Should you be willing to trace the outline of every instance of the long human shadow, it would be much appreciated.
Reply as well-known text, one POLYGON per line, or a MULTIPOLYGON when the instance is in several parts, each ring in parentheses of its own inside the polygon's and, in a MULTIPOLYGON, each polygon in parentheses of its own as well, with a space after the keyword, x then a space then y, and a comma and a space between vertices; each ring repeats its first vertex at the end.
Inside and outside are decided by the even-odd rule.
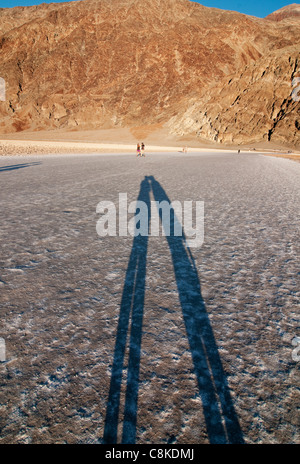
MULTIPOLYGON (((201 293, 200 281, 192 254, 186 243, 184 232, 179 236, 170 234, 166 236, 172 258, 177 287, 191 353, 200 395, 202 400, 203 409, 209 441, 216 444, 231 443, 243 443, 243 436, 232 400, 227 380, 222 365, 214 335, 201 293)), ((152 175, 149 179, 156 202, 170 201, 166 193, 152 175)), ((173 211, 170 220, 170 231, 174 230, 174 220, 177 220, 173 211)), ((162 212, 159 208, 159 216, 162 221, 162 212)))
MULTIPOLYGON (((117 442, 117 434, 119 414, 122 377, 122 372, 124 368, 126 341, 130 332, 128 368, 127 369, 127 384, 125 402, 122 443, 135 444, 137 413, 140 359, 142 332, 146 271, 146 266, 148 242, 148 230, 146 235, 136 235, 133 240, 132 248, 126 273, 121 302, 112 370, 109 394, 107 405, 106 416, 103 439, 104 444, 112 444, 117 442)), ((148 225, 150 220, 150 189, 148 180, 145 178, 141 183, 138 197, 138 201, 142 201, 147 205, 148 217, 148 225)))
POLYGON ((33 162, 31 163, 21 163, 16 165, 2 166, 0 168, 0 172, 5 172, 9 171, 16 170, 41 164, 40 162, 33 162))
MULTIPOLYGON (((227 380, 225 375, 212 329, 201 293, 200 281, 192 254, 186 243, 184 233, 180 236, 172 234, 166 236, 172 259, 178 292, 195 373, 202 402, 204 415, 209 441, 216 444, 231 443, 243 443, 243 436, 233 404, 227 380)), ((126 274, 120 309, 109 394, 107 405, 103 442, 107 444, 117 443, 117 436, 122 378, 122 372, 124 368, 126 340, 129 334, 129 324, 131 315, 131 325, 123 428, 122 443, 134 444, 136 439, 136 429, 138 409, 138 395, 143 316, 144 308, 145 287, 148 240, 147 236, 138 235, 134 238, 126 274)), ((171 203, 165 191, 152 175, 142 181, 138 200, 144 201, 148 207, 148 224, 150 220, 150 190, 152 190, 154 198, 157 203, 164 201, 171 203)), ((170 218, 170 232, 174 231, 174 223, 177 219, 173 212, 170 218)), ((162 222, 162 212, 159 208, 159 217, 162 222)))

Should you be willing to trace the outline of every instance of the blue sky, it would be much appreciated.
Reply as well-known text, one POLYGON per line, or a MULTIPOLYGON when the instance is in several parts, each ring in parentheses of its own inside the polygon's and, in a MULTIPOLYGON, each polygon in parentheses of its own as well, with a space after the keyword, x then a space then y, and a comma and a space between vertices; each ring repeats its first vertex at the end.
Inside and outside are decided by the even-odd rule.
MULTIPOLYGON (((232 0, 192 0, 206 6, 237 11, 246 14, 253 15, 259 17, 264 17, 274 11, 294 2, 295 0, 286 1, 284 0, 232 0)), ((18 6, 26 6, 35 5, 43 3, 61 3, 67 0, 0 0, 0 7, 4 8, 18 6)))

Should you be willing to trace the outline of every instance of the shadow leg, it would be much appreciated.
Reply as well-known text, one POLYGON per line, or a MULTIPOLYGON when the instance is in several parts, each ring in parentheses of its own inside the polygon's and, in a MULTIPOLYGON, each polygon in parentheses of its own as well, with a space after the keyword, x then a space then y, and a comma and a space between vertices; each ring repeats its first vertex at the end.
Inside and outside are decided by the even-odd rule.
MULTIPOLYGON (((130 338, 126 393, 122 442, 125 443, 135 443, 137 414, 138 388, 139 380, 140 358, 144 304, 147 250, 148 244, 148 236, 136 235, 134 238, 130 257, 126 273, 122 297, 116 339, 109 394, 106 415, 103 442, 107 444, 112 444, 117 442, 122 376, 123 371, 126 345, 130 327, 130 338)), ((148 225, 150 216, 150 207, 149 184, 147 180, 143 180, 141 184, 138 200, 145 202, 148 207, 148 225)))
MULTIPOLYGON (((185 237, 168 235, 167 239, 172 258, 175 276, 187 334, 200 394, 201 395, 208 436, 211 443, 243 443, 242 434, 234 408, 225 374, 222 365, 215 339, 202 296, 199 277, 192 255, 185 242, 185 237)), ((171 203, 165 191, 155 179, 150 177, 154 197, 157 202, 167 201, 171 203)), ((174 224, 174 214, 171 218, 171 232, 174 224)), ((162 220, 161 209, 159 215, 162 220)))

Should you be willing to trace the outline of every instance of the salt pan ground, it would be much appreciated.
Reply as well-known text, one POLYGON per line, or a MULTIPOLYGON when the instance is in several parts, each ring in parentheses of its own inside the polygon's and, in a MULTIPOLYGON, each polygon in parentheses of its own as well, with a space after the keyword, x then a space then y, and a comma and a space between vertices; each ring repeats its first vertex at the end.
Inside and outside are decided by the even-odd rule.
POLYGON ((0 158, 1 201, 0 206, 1 228, 0 288, 1 316, 0 337, 5 340, 6 361, 0 363, 1 395, 1 422, 0 443, 127 443, 148 444, 245 443, 299 443, 299 359, 294 341, 299 335, 299 206, 300 164, 291 160, 264 156, 258 153, 216 152, 183 153, 147 153, 146 158, 136 158, 135 153, 8 156, 0 158), (98 237, 96 205, 101 201, 117 202, 120 192, 127 193, 128 200, 204 201, 205 235, 202 247, 189 249, 181 237, 109 237, 98 237))

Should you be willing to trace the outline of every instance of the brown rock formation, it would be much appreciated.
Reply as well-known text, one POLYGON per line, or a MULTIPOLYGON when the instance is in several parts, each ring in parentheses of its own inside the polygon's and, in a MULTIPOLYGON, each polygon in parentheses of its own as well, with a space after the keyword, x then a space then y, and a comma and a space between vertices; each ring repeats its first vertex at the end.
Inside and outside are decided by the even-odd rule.
POLYGON ((300 104, 292 98, 292 90, 291 83, 299 68, 299 46, 285 47, 285 54, 280 50, 271 51, 268 56, 268 61, 263 57, 251 63, 243 69, 240 74, 235 74, 229 79, 223 79, 219 84, 212 86, 198 99, 189 100, 185 113, 173 117, 169 122, 170 129, 177 135, 184 135, 193 132, 200 138, 226 144, 240 144, 261 141, 271 141, 284 145, 295 147, 299 146, 300 138, 299 134, 300 104))
POLYGON ((294 18, 298 20, 300 19, 300 4, 292 4, 287 6, 286 6, 272 13, 266 17, 266 19, 274 21, 281 21, 285 19, 290 19, 294 18))
POLYGON ((0 132, 7 133, 15 131, 63 128, 68 130, 101 128, 167 125, 171 132, 223 143, 240 143, 263 140, 278 140, 295 147, 299 142, 299 103, 291 99, 292 81, 299 68, 299 52, 300 32, 299 23, 271 21, 206 7, 187 0, 85 0, 85 1, 0 10, 0 40, 1 74, 6 83, 6 102, 0 102, 0 132))

